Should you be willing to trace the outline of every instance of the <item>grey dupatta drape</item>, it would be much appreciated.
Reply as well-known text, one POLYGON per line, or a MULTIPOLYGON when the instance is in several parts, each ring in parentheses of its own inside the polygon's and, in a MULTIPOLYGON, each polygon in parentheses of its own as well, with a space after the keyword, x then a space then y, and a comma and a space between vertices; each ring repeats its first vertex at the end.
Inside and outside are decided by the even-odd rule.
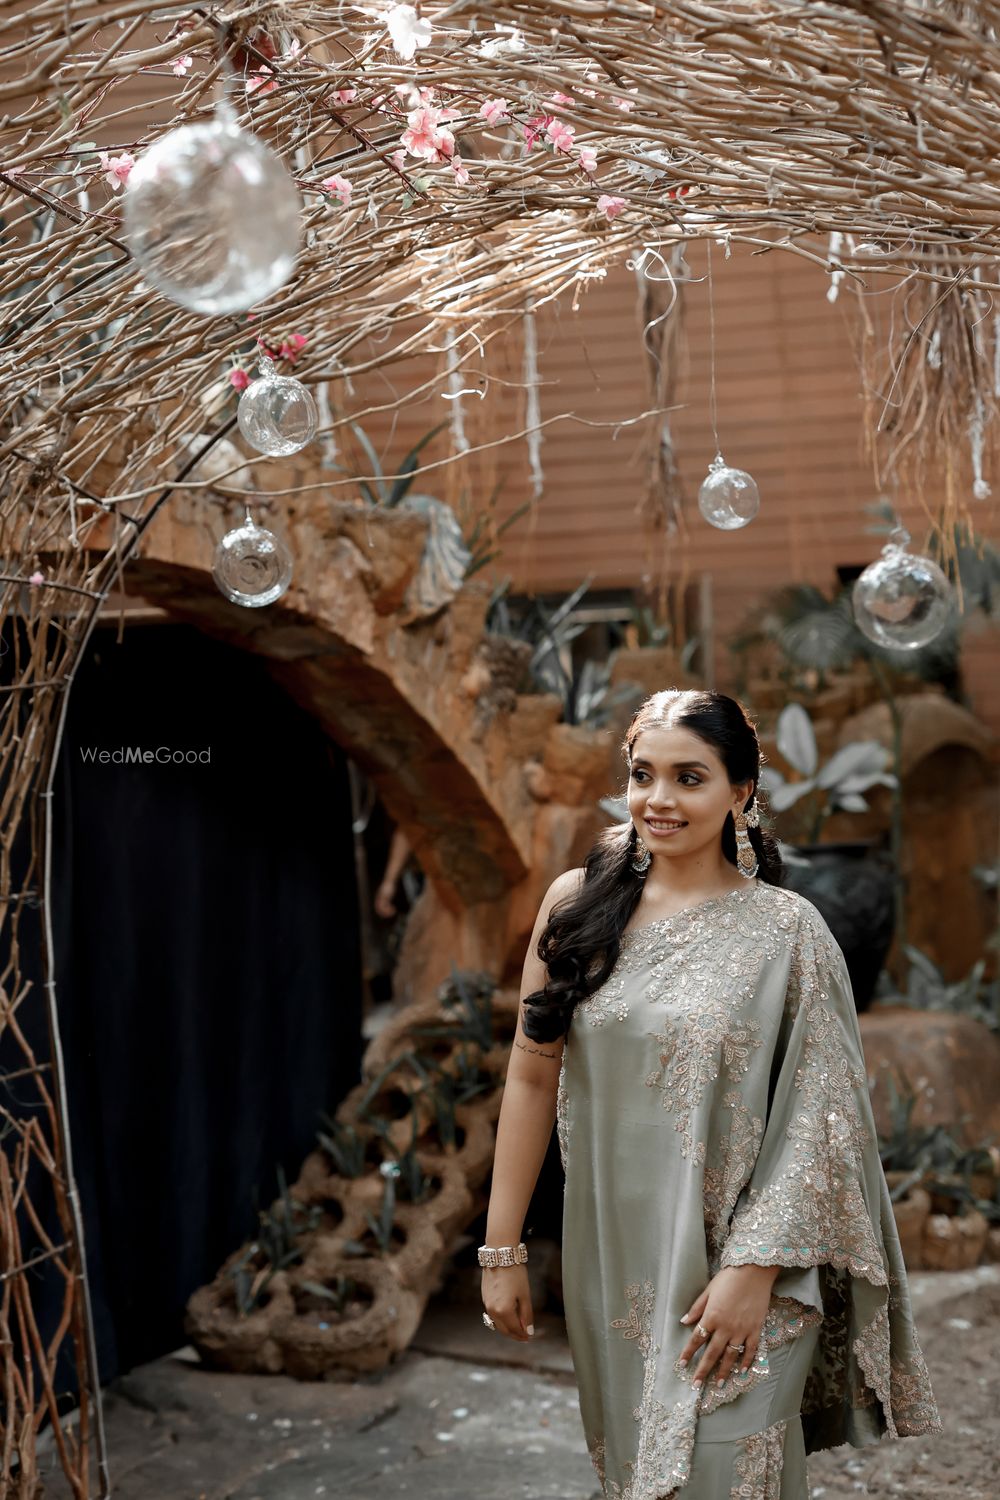
POLYGON ((567 1036, 557 1097, 557 1132, 565 1173, 563 1276, 566 1316, 587 1443, 606 1494, 618 1500, 660 1500, 685 1488, 700 1418, 768 1379, 770 1353, 809 1329, 820 1327, 800 1413, 806 1450, 932 1431, 940 1426, 924 1360, 914 1334, 899 1243, 878 1152, 856 1013, 842 953, 815 907, 796 893, 755 882, 626 934, 616 968, 603 987, 577 1007, 567 1036), (685 1371, 676 1364, 689 1330, 678 1321, 721 1265, 779 1265, 758 1354, 750 1373, 694 1391, 695 1360, 685 1371))

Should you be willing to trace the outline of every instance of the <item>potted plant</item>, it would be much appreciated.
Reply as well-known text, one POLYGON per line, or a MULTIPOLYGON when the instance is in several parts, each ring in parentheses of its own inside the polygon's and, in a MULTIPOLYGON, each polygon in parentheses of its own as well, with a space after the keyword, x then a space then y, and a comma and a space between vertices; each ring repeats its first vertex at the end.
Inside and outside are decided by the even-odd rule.
POLYGON ((319 1210, 306 1205, 290 1194, 281 1167, 278 1171, 280 1197, 266 1210, 258 1210, 258 1230, 253 1240, 229 1257, 212 1283, 197 1290, 188 1301, 184 1328, 207 1365, 244 1372, 277 1372, 283 1367, 278 1335, 282 1323, 293 1311, 288 1271, 303 1257, 305 1239, 317 1226, 319 1210))
POLYGON ((800 703, 789 703, 777 719, 776 742, 779 753, 798 778, 794 780, 768 766, 761 769, 760 782, 773 812, 779 817, 798 806, 801 841, 781 846, 786 865, 785 884, 808 898, 819 909, 844 952, 858 1009, 863 1011, 870 1002, 893 937, 895 874, 890 859, 870 840, 821 843, 823 827, 832 812, 867 812, 865 793, 878 784, 895 788, 897 778, 888 770, 889 752, 876 741, 858 741, 841 747, 822 765, 810 716, 800 703))

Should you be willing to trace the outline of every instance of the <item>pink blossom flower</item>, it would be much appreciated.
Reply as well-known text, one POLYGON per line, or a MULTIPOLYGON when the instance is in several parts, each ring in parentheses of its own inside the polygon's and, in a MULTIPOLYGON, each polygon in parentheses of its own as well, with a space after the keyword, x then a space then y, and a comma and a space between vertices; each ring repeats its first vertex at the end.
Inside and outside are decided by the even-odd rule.
POLYGON ((293 364, 309 341, 303 334, 295 333, 290 335, 281 345, 279 349, 279 355, 293 364))
POLYGON ((586 172, 591 173, 596 172, 597 166, 597 159, 596 150, 591 146, 581 145, 578 152, 580 168, 586 172))
POLYGON ((541 114, 529 118, 524 128, 524 137, 526 150, 531 150, 535 141, 541 133, 552 121, 554 117, 541 114))
POLYGON ((110 156, 108 152, 102 151, 99 154, 100 169, 104 172, 106 181, 111 190, 116 191, 126 183, 130 172, 135 163, 134 157, 130 153, 125 152, 118 156, 110 156))
POLYGON ((445 121, 457 118, 461 115, 462 111, 458 108, 453 106, 448 106, 439 108, 438 114, 439 120, 445 121))
POLYGON ((491 127, 510 122, 509 106, 507 98, 487 98, 480 107, 479 114, 491 127))
POLYGON ((247 78, 245 87, 248 95, 258 90, 263 97, 278 88, 278 80, 274 77, 273 70, 266 65, 262 65, 257 73, 247 78))
POLYGON ((435 105, 435 90, 429 86, 418 87, 411 82, 393 85, 393 91, 401 102, 405 103, 408 109, 413 109, 421 105, 435 105))
POLYGON ((231 370, 229 377, 230 384, 236 390, 241 392, 247 388, 250 383, 250 376, 244 369, 237 367, 231 370))
POLYGON ((334 99, 341 104, 349 104, 357 97, 357 89, 353 87, 346 87, 338 89, 333 92, 334 99))
POLYGON ((463 162, 461 156, 456 153, 451 159, 450 165, 451 165, 457 185, 462 186, 467 185, 470 179, 469 171, 463 162))
POLYGON ((555 149, 569 152, 573 145, 575 132, 574 127, 553 117, 547 122, 544 133, 555 149))
POLYGON ((631 112, 635 107, 633 99, 619 97, 613 97, 613 104, 623 112, 631 112))
POLYGON ((176 58, 171 64, 171 68, 175 76, 181 77, 185 75, 193 63, 193 57, 189 54, 176 58))
POLYGON ((601 194, 596 202, 598 211, 603 212, 609 220, 613 220, 626 206, 627 200, 617 196, 601 194))
POLYGON ((407 128, 400 138, 402 146, 412 155, 425 160, 434 162, 446 160, 454 153, 455 142, 452 132, 445 126, 440 125, 440 112, 432 106, 421 106, 407 114, 407 128))
POLYGON ((338 200, 342 207, 349 207, 353 190, 352 184, 343 176, 338 173, 322 181, 321 186, 323 190, 338 200))
POLYGON ((415 7, 410 4, 397 4, 392 7, 386 18, 386 24, 395 50, 398 56, 407 61, 412 59, 416 50, 427 46, 431 42, 432 30, 430 22, 417 14, 415 7))
POLYGON ((391 154, 391 160, 398 170, 402 171, 404 165, 406 153, 403 149, 398 149, 391 154))
POLYGON ((45 583, 45 577, 41 572, 37 571, 31 575, 28 581, 30 586, 35 587, 39 587, 45 583))
POLYGON ((557 105, 569 105, 574 103, 573 97, 564 93, 556 92, 549 96, 547 102, 557 105))

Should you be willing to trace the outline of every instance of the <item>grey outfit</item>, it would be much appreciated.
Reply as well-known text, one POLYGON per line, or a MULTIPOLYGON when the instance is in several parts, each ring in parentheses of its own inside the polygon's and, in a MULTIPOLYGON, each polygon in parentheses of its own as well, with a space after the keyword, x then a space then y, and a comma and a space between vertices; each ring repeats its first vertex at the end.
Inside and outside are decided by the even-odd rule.
POLYGON ((625 933, 615 970, 601 988, 576 1007, 566 1039, 557 1095, 557 1134, 564 1171, 563 1294, 586 1442, 606 1498, 625 1500, 807 1500, 805 1453, 821 1448, 939 1430, 940 1422, 923 1357, 914 1334, 902 1255, 878 1151, 856 1012, 842 952, 815 906, 794 892, 756 882, 625 933), (696 1355, 684 1370, 676 1363, 691 1331, 678 1321, 721 1267, 749 1263, 779 1267, 754 1365, 695 1391, 696 1355))

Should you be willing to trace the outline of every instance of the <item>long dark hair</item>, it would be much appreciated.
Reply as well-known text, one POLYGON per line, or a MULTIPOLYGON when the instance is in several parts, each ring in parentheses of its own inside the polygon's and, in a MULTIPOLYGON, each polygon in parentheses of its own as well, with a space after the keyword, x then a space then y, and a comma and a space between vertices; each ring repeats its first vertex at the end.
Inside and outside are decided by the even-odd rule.
MULTIPOLYGON (((567 1032, 576 1004, 601 986, 610 976, 619 955, 622 934, 639 901, 645 876, 632 870, 637 832, 631 820, 601 831, 584 861, 584 880, 576 894, 555 904, 536 949, 548 972, 544 988, 526 997, 523 1026, 526 1035, 537 1042, 553 1041, 567 1032)), ((682 727, 698 735, 718 753, 734 786, 752 780, 753 791, 745 809, 757 803, 757 786, 762 757, 755 726, 739 701, 715 691, 668 689, 648 697, 632 717, 621 748, 628 767, 639 732, 652 726, 682 727)), ((780 886, 783 865, 775 837, 761 828, 747 828, 758 862, 758 879, 780 886)), ((736 830, 731 812, 726 818, 721 833, 722 854, 736 867, 736 830)))

